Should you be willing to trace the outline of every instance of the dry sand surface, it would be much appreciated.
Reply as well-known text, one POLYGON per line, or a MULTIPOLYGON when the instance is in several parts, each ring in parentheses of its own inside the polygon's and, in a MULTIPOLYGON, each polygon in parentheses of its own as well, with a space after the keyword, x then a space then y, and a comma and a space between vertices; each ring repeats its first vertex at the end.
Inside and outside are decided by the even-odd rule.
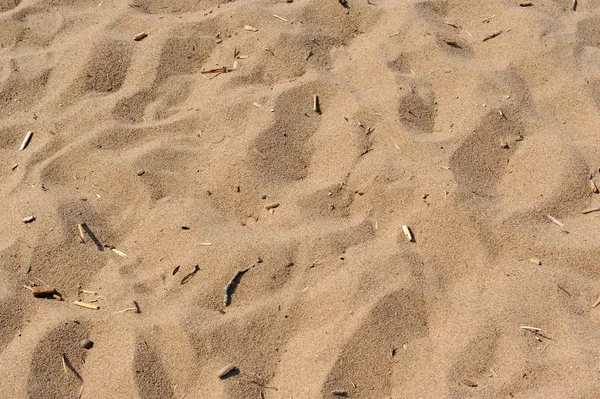
POLYGON ((0 398, 140 398, 144 399, 243 398, 597 398, 600 391, 600 307, 593 307, 600 293, 600 213, 581 213, 600 204, 589 180, 600 182, 600 0, 572 0, 491 1, 313 0, 0 0, 0 398), (56 297, 33 297, 32 288, 55 287, 56 297), (18 151, 28 130, 34 132, 26 148, 18 151), (401 226, 410 226, 415 241, 408 241, 401 226), (224 288, 236 276, 229 288, 229 306, 224 305, 224 288), (90 350, 79 345, 86 337, 95 343, 90 350), (219 371, 231 363, 233 370, 219 379, 219 371), (77 299, 99 310, 75 306, 77 299))

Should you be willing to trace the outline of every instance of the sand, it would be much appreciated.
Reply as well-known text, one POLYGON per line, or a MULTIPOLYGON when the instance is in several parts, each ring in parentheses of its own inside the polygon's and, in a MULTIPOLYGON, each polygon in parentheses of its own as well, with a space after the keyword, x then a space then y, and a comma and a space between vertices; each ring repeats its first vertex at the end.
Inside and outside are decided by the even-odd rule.
POLYGON ((357 398, 595 398, 600 390, 600 307, 592 307, 600 294, 600 213, 580 211, 600 205, 600 195, 591 192, 590 179, 600 185, 600 0, 579 0, 575 11, 570 0, 498 1, 457 0, 437 1, 366 0, 208 0, 0 0, 0 307, 0 398, 335 398, 334 392, 357 398), (54 287, 64 300, 33 297, 29 287, 54 287), (224 288, 239 270, 248 269, 230 288, 230 305, 224 305, 224 288), (18 150, 28 130, 34 133, 26 149, 18 150), (99 306, 99 311, 73 305, 76 300, 99 306), (410 226, 415 242, 407 241, 401 226, 410 226), (95 342, 91 350, 80 347, 82 338, 95 342), (230 364, 234 371, 220 379, 219 372, 230 364), (319 113, 313 110, 314 95, 319 98, 319 113), (77 224, 85 224, 82 240, 77 224))

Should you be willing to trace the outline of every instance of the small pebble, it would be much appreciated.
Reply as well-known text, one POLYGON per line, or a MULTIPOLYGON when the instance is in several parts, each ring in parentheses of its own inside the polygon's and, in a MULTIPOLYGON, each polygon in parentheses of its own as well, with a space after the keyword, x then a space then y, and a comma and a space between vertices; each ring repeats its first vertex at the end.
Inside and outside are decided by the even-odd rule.
POLYGON ((144 172, 146 171, 142 170, 138 172, 137 175, 140 176, 144 175, 146 173, 144 172))
POLYGON ((30 223, 36 220, 37 219, 33 216, 30 216, 23 218, 23 222, 26 223, 30 223))
POLYGON ((88 349, 88 350, 92 348, 94 344, 91 340, 87 339, 85 339, 80 342, 80 347, 85 348, 83 349, 88 349))

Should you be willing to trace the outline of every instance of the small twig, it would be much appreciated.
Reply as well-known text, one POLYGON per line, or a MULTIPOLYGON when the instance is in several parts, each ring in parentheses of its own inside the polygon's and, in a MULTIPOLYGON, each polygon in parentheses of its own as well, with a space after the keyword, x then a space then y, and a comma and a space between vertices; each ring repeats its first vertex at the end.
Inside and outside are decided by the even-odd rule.
POLYGON ((486 18, 481 22, 484 23, 488 23, 492 18, 496 17, 496 15, 492 15, 491 17, 486 18))
POLYGON ((493 33, 488 35, 489 36, 484 37, 482 41, 485 42, 498 36, 502 33, 502 31, 498 31, 493 33))
POLYGON ((285 22, 289 22, 288 20, 278 15, 274 14, 272 14, 273 16, 274 17, 281 20, 285 22))
POLYGON ((586 214, 594 212, 596 212, 600 211, 600 207, 590 207, 592 208, 583 209, 585 210, 581 211, 582 214, 586 214))
POLYGON ((599 304, 600 306, 600 296, 594 303, 592 306, 592 308, 594 308, 598 306, 599 304))
POLYGON ((32 137, 33 133, 32 131, 28 131, 19 149, 19 151, 21 151, 25 149, 28 145, 32 137))
POLYGON ((63 353, 61 357, 62 361, 63 368, 65 373, 67 373, 68 372, 66 362, 66 355, 63 353))
POLYGON ((200 271, 199 265, 195 265, 195 266, 194 270, 187 275, 183 277, 183 278, 181 281, 181 285, 185 284, 186 283, 199 271, 200 271))
POLYGON ((88 309, 95 310, 99 310, 99 306, 90 304, 85 302, 77 301, 72 302, 77 306, 82 307, 88 309))
POLYGON ((255 266, 252 265, 244 269, 238 270, 227 284, 224 290, 224 305, 228 307, 231 301, 231 296, 236 288, 238 283, 241 276, 255 266))
POLYGON ((414 236, 411 230, 407 225, 403 225, 402 228, 403 232, 408 240, 410 242, 414 242, 414 236))
POLYGON ((564 223, 563 223, 559 220, 549 214, 545 216, 551 221, 561 227, 564 227, 564 223))
POLYGON ((313 111, 320 114, 321 113, 319 101, 319 98, 317 94, 314 94, 313 101, 313 111))
POLYGON ((32 293, 34 297, 45 297, 53 295, 57 292, 56 291, 55 289, 51 287, 35 287, 32 289, 32 293))
POLYGON ((110 249, 118 255, 122 257, 127 257, 127 255, 121 251, 116 249, 117 248, 112 248, 110 249))
POLYGON ((572 294, 560 285, 558 285, 559 290, 560 289, 564 292, 570 296, 572 296, 572 294))
POLYGON ((518 328, 526 330, 533 332, 541 332, 545 330, 539 328, 528 326, 521 326, 518 328))
POLYGON ((82 223, 78 224, 79 236, 81 243, 85 243, 84 235, 84 231, 82 223))

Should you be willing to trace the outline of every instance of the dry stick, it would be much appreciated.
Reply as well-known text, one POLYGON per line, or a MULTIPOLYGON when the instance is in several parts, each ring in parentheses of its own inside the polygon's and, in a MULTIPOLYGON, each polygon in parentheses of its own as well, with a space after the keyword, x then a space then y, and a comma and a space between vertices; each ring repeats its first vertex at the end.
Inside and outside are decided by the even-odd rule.
POLYGON ((273 16, 274 17, 286 22, 290 22, 288 20, 278 15, 274 14, 272 14, 273 16))
POLYGON ((85 302, 77 301, 72 302, 77 306, 82 307, 88 309, 95 310, 99 310, 99 306, 90 304, 85 302))
POLYGON ((200 271, 199 265, 195 265, 195 266, 194 270, 187 275, 183 277, 183 278, 181 281, 181 285, 185 284, 186 283, 199 271, 200 271))
POLYGON ((543 330, 543 329, 538 328, 529 326, 521 326, 518 328, 530 331, 535 333, 544 331, 543 330))
POLYGON ((404 225, 402 227, 403 232, 408 240, 410 242, 414 242, 414 237, 411 230, 408 226, 404 225))
POLYGON ((484 37, 482 41, 485 42, 496 37, 500 35, 503 31, 497 31, 485 37, 484 37))
POLYGON ((67 372, 66 357, 66 356, 63 352, 61 359, 62 357, 62 363, 65 374, 67 372))
POLYGON ((44 297, 52 295, 56 293, 56 292, 55 288, 49 287, 36 287, 32 288, 32 293, 34 297, 44 297))
POLYGON ((148 36, 147 33, 143 32, 140 32, 133 37, 134 41, 140 41, 147 37, 148 36))
POLYGON ((231 296, 233 292, 233 290, 237 284, 242 275, 244 274, 252 268, 255 266, 253 265, 252 265, 248 267, 247 268, 236 271, 236 272, 232 278, 227 284, 224 290, 224 305, 228 307, 231 301, 231 296))
POLYGON ((19 149, 19 151, 21 151, 25 149, 29 143, 33 134, 33 132, 32 131, 28 131, 19 149))
POLYGON ((560 285, 558 285, 558 288, 562 290, 564 292, 570 296, 572 296, 572 294, 563 287, 560 285))
POLYGON ((592 193, 597 193, 599 192, 598 188, 593 180, 589 180, 590 189, 592 193))
POLYGON ((551 221, 559 226, 564 227, 564 223, 563 223, 559 220, 549 214, 545 216, 551 221))
POLYGON ((596 212, 600 211, 600 207, 591 207, 593 208, 588 208, 581 211, 582 214, 586 214, 594 212, 596 212))
POLYGON ((122 257, 127 257, 127 255, 121 251, 120 251, 115 248, 112 248, 110 249, 118 255, 122 257))
POLYGON ((84 235, 84 231, 82 223, 78 224, 79 236, 81 243, 85 243, 84 235))
POLYGON ((600 296, 594 303, 592 306, 592 308, 594 308, 598 306, 599 304, 600 306, 600 296))
POLYGON ((455 40, 449 39, 445 39, 443 40, 447 45, 452 46, 457 46, 457 42, 455 40))
POLYGON ((319 104, 319 99, 317 94, 314 94, 313 101, 313 111, 317 113, 321 113, 320 107, 319 104))
POLYGON ((139 304, 135 301, 133 301, 134 307, 128 308, 118 311, 114 312, 114 314, 127 312, 128 311, 134 311, 137 313, 141 313, 139 306, 139 304))
POLYGON ((269 210, 274 209, 280 206, 280 204, 276 202, 274 203, 272 203, 265 205, 266 210, 269 210))

